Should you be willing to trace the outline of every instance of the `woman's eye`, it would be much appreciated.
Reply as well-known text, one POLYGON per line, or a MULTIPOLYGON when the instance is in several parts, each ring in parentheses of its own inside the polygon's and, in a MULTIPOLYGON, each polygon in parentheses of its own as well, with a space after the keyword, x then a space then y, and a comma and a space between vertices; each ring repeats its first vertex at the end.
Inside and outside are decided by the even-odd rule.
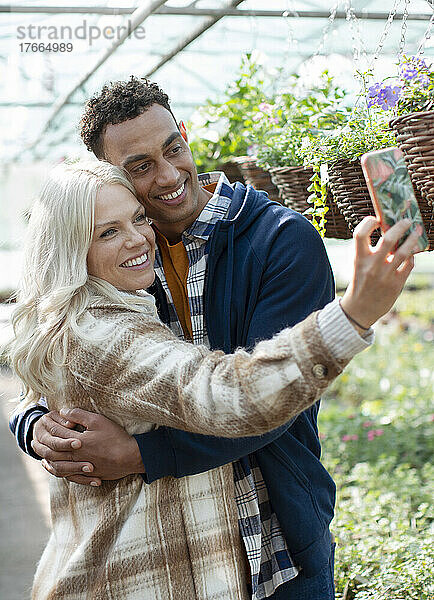
POLYGON ((140 213, 142 214, 137 215, 135 221, 137 223, 143 223, 147 222, 147 219, 145 213, 140 213))
POLYGON ((105 231, 101 234, 100 238, 108 237, 114 233, 115 233, 116 230, 112 228, 110 229, 105 231))

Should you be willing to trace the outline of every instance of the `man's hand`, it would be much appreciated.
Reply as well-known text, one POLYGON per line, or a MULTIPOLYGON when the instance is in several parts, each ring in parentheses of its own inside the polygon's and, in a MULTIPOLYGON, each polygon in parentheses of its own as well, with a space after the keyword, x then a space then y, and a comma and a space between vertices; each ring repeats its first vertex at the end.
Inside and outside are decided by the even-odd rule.
POLYGON ((62 409, 61 414, 54 410, 41 417, 34 425, 32 448, 43 459, 42 464, 49 473, 58 477, 63 477, 75 483, 90 485, 100 485, 102 480, 112 480, 119 479, 133 473, 144 473, 144 468, 138 447, 134 438, 126 433, 122 427, 103 416, 76 408, 74 409, 62 409), (73 429, 77 424, 85 428, 82 432, 73 429))

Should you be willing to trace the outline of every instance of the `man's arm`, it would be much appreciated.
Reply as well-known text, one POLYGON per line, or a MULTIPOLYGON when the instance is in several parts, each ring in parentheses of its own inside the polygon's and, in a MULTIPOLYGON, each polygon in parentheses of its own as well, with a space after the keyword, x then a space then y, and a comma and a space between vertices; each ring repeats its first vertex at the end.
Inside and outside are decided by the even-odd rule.
POLYGON ((34 452, 31 445, 33 438, 33 429, 36 422, 44 415, 50 411, 41 401, 41 404, 31 406, 19 413, 14 413, 9 420, 9 427, 16 440, 17 443, 21 450, 38 460, 42 459, 34 452))

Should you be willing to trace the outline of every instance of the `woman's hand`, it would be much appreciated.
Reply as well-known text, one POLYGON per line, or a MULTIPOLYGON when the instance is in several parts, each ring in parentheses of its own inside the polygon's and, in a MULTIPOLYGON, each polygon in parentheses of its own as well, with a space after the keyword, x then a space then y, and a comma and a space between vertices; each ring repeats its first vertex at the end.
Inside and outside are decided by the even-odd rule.
POLYGON ((413 254, 420 249, 417 245, 419 234, 415 230, 400 247, 395 250, 396 244, 411 225, 409 218, 398 222, 383 235, 375 247, 370 246, 370 234, 379 226, 379 222, 373 217, 366 217, 356 228, 354 232, 355 246, 355 256, 353 277, 341 301, 341 306, 347 315, 363 327, 367 329, 381 317, 390 310, 401 291, 414 265, 413 254))

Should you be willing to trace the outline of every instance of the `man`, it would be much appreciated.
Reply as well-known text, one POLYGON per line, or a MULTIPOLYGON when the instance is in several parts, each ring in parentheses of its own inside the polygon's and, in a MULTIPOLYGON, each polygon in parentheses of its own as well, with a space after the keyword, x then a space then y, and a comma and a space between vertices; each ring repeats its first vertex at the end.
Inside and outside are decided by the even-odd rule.
MULTIPOLYGON (((252 347, 257 340, 269 338, 286 326, 293 325, 333 298, 333 277, 321 239, 312 226, 298 214, 269 200, 265 194, 238 184, 231 186, 222 173, 198 176, 182 125, 178 127, 165 94, 154 84, 131 77, 129 81, 112 84, 88 102, 81 124, 82 139, 98 158, 124 167, 130 174, 140 201, 144 204, 157 236, 156 283, 153 288, 161 317, 179 337, 231 352, 237 347, 252 347)), ((289 424, 264 436, 234 440, 207 437, 162 427, 152 432, 132 438, 104 417, 76 409, 62 416, 39 407, 28 410, 10 424, 21 447, 35 458, 44 458, 44 466, 53 474, 80 483, 99 484, 101 479, 116 479, 132 473, 141 473, 148 484, 164 476, 191 477, 191 493, 205 499, 211 494, 225 506, 234 496, 246 559, 246 580, 253 598, 324 600, 334 598, 333 575, 333 546, 329 526, 333 513, 335 485, 321 464, 317 425, 318 403, 289 424), (228 490, 217 486, 215 474, 233 462, 234 487, 228 501, 228 490), (83 433, 70 430, 76 423, 86 428, 83 433)), ((223 598, 236 597, 236 591, 228 589, 223 598)), ((320 367, 314 376, 324 377, 320 367)), ((221 521, 222 533, 228 524, 221 521)))

